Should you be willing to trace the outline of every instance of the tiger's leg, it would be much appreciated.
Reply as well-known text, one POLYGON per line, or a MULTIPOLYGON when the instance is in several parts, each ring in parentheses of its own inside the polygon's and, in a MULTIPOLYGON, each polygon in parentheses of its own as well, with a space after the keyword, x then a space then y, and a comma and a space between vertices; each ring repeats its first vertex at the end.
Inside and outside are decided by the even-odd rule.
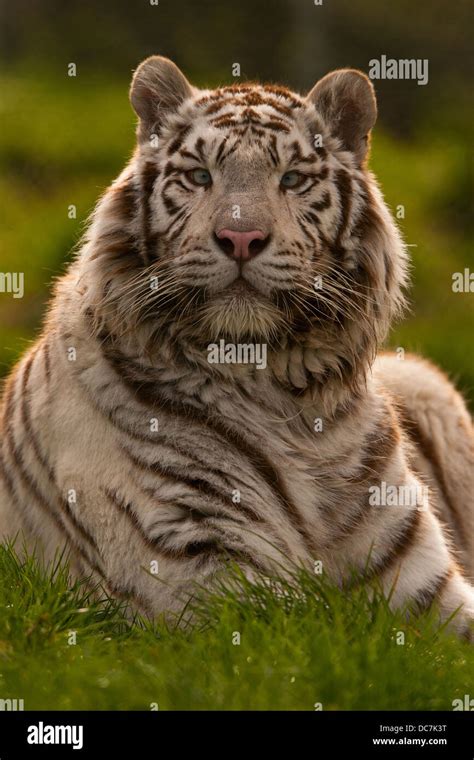
MULTIPOLYGON (((435 603, 438 607, 443 622, 456 613, 450 625, 460 635, 472 638, 474 615, 474 589, 466 578, 451 551, 440 520, 428 505, 416 506, 368 506, 364 521, 341 549, 346 552, 347 566, 363 569, 368 578, 375 578, 379 580, 386 595, 390 597, 392 607, 399 608, 409 604, 417 611, 423 611, 435 603)), ((407 479, 402 485, 411 489, 422 488, 423 484, 411 473, 407 473, 407 479)))
MULTIPOLYGON (((15 368, 5 384, 2 401, 1 415, 0 464, 0 542, 15 540, 15 550, 21 558, 25 550, 29 555, 34 553, 40 560, 49 563, 62 553, 69 558, 71 545, 70 534, 64 531, 64 522, 59 505, 59 500, 53 484, 46 449, 39 443, 38 432, 40 426, 33 403, 42 404, 45 392, 45 386, 41 371, 41 346, 37 343, 15 368), (29 385, 33 379, 38 383, 34 393, 29 385)), ((75 570, 75 563, 71 561, 71 570, 75 570)))
POLYGON ((18 437, 18 431, 15 432, 15 426, 11 408, 6 401, 14 392, 19 372, 15 372, 8 380, 5 386, 1 414, 0 465, 0 542, 14 539, 21 534, 24 539, 31 538, 34 531, 28 531, 27 520, 27 512, 18 502, 16 487, 18 447, 15 436, 18 437), (12 449, 12 440, 14 444, 12 449))
POLYGON ((18 513, 13 508, 9 491, 6 484, 5 475, 0 468, 0 543, 8 539, 13 537, 21 531, 23 527, 18 513))
POLYGON ((399 607, 408 602, 413 603, 420 610, 426 609, 434 603, 438 605, 442 621, 446 620, 456 613, 453 619, 452 626, 457 633, 471 638, 474 630, 472 624, 474 620, 474 589, 465 577, 448 547, 441 524, 432 511, 414 508, 401 525, 397 544, 392 549, 394 556, 400 549, 401 557, 392 556, 390 551, 381 561, 380 575, 385 590, 394 589, 392 600, 394 606, 399 607))

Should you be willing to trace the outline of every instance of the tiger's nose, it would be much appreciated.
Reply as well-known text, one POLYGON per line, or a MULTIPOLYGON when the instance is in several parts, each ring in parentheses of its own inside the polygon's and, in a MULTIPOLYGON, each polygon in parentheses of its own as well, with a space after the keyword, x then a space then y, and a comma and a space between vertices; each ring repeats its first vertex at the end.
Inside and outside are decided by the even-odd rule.
POLYGON ((269 240, 269 236, 265 236, 261 230, 239 231, 227 229, 223 229, 215 233, 216 242, 224 253, 233 258, 240 261, 245 261, 251 259, 264 250, 269 240))

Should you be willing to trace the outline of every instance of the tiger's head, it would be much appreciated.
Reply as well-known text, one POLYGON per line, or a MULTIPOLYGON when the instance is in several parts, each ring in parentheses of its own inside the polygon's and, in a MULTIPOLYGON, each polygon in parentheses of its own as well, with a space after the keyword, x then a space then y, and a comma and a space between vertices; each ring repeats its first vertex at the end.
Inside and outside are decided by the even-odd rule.
POLYGON ((146 325, 151 336, 158 336, 164 325, 177 336, 202 346, 216 340, 267 342, 275 354, 274 367, 282 382, 303 390, 313 376, 323 384, 331 375, 355 379, 361 366, 366 366, 401 305, 406 266, 405 251, 397 229, 366 166, 371 129, 376 121, 376 102, 372 84, 362 72, 346 69, 328 74, 304 97, 276 85, 238 84, 205 91, 193 87, 172 61, 155 55, 141 63, 133 78, 129 98, 139 118, 136 150, 131 162, 101 201, 89 234, 89 248, 101 317, 117 330, 134 331, 146 325))

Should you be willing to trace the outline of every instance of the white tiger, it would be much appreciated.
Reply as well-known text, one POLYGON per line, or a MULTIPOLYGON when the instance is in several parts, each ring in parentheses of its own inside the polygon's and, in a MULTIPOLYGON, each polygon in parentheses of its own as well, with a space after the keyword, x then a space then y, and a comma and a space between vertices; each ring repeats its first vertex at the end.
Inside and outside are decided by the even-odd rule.
POLYGON ((369 134, 377 116, 373 86, 361 72, 341 69, 326 76, 304 98, 280 86, 249 84, 202 91, 192 87, 173 62, 158 56, 144 60, 132 79, 131 102, 139 117, 137 149, 128 165, 98 203, 79 255, 58 284, 42 336, 14 369, 4 388, 1 454, 0 535, 9 537, 21 531, 32 545, 39 542, 47 558, 65 544, 77 574, 86 575, 149 615, 179 609, 197 581, 209 586, 231 557, 248 572, 271 573, 277 564, 312 566, 320 560, 328 577, 341 584, 355 568, 382 583, 396 606, 410 601, 421 609, 436 601, 444 619, 460 607, 452 625, 467 636, 474 613, 472 521, 472 424, 461 397, 438 370, 417 357, 374 356, 392 321, 403 309, 407 259, 405 247, 366 163, 369 134), (209 346, 215 342, 231 360, 236 347, 265 347, 266 366, 234 362, 210 363, 209 346))

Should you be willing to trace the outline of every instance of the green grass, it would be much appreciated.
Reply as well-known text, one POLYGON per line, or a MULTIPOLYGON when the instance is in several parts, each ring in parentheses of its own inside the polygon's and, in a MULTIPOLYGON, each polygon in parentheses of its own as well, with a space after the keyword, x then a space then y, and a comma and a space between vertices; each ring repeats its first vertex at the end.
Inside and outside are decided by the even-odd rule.
POLYGON ((234 570, 232 588, 219 587, 213 596, 197 596, 193 623, 177 629, 174 622, 152 624, 130 617, 123 605, 106 598, 96 602, 83 583, 70 583, 66 564, 61 561, 46 568, 33 556, 20 560, 11 545, 0 547, 0 698, 24 698, 25 709, 119 709, 150 710, 154 702, 160 710, 245 709, 313 710, 318 702, 324 710, 379 709, 452 709, 452 700, 470 693, 474 663, 474 648, 437 628, 435 611, 416 619, 403 613, 392 614, 378 592, 371 601, 365 586, 342 592, 317 576, 302 571, 279 584, 280 593, 261 580, 252 586, 234 570), (396 643, 400 631, 406 636, 404 646, 396 643), (71 631, 76 631, 76 645, 69 643, 71 631))

